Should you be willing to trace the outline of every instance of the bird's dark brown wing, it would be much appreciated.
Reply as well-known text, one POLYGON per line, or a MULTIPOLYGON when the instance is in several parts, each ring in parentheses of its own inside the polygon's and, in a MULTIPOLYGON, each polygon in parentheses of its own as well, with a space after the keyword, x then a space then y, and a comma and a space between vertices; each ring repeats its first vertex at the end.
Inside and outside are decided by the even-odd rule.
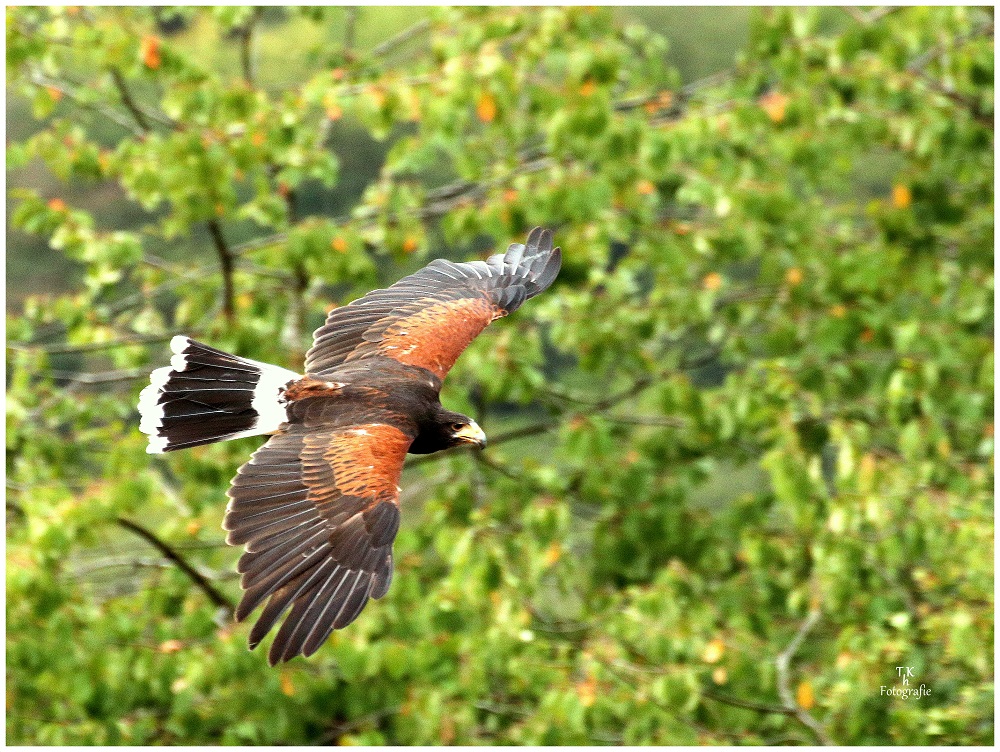
POLYGON ((306 373, 312 375, 328 374, 344 363, 374 356, 387 356, 405 364, 423 367, 443 379, 463 350, 492 321, 513 312, 527 299, 547 289, 558 273, 561 262, 560 250, 552 247, 552 233, 536 227, 529 235, 526 245, 512 243, 505 254, 497 254, 484 261, 456 263, 439 259, 386 289, 374 291, 330 313, 325 324, 315 332, 313 345, 306 357, 306 373))
POLYGON ((245 592, 235 615, 243 621, 263 600, 270 598, 250 634, 251 649, 258 644, 290 605, 291 609, 268 652, 271 664, 314 653, 334 629, 344 627, 356 618, 370 598, 379 598, 386 593, 392 576, 392 544, 399 527, 398 482, 411 437, 392 425, 370 423, 348 427, 308 427, 293 423, 286 432, 272 437, 238 472, 231 485, 224 524, 230 544, 247 544, 238 566, 245 592))

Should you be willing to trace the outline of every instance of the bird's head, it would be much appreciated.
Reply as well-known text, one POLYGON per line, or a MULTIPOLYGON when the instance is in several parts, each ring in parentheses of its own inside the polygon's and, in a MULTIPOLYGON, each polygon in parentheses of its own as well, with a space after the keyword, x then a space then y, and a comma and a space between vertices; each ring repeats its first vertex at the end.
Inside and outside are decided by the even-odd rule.
POLYGON ((450 436, 450 446, 471 445, 481 449, 486 447, 487 441, 485 433, 475 421, 463 415, 455 414, 455 418, 450 422, 447 429, 450 436))
POLYGON ((464 415, 441 408, 431 420, 421 425, 419 435, 408 450, 414 454, 425 454, 461 446, 474 446, 481 449, 486 446, 486 435, 475 421, 464 415))

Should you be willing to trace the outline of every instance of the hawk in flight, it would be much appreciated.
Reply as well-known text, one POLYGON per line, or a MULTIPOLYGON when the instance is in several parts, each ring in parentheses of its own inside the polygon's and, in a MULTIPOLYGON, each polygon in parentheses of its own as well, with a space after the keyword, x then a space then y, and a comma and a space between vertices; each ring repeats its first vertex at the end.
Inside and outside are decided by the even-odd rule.
POLYGON ((392 546, 400 524, 399 481, 406 453, 425 454, 461 445, 485 446, 486 436, 471 418, 445 409, 438 399, 443 379, 468 344, 492 321, 515 311, 523 302, 550 287, 561 266, 560 248, 553 249, 551 231, 537 228, 521 243, 484 261, 457 263, 439 259, 386 289, 377 290, 331 312, 306 355, 305 375, 222 352, 182 336, 173 337, 171 365, 155 370, 139 398, 140 430, 149 435, 148 453, 159 453, 246 436, 269 434, 270 438, 238 471, 230 486, 224 524, 228 543, 246 545, 238 564, 244 594, 235 614, 239 621, 267 601, 248 638, 251 650, 290 608, 268 652, 271 664, 314 653, 335 629, 350 625, 371 598, 380 598, 388 591, 393 571, 392 546))

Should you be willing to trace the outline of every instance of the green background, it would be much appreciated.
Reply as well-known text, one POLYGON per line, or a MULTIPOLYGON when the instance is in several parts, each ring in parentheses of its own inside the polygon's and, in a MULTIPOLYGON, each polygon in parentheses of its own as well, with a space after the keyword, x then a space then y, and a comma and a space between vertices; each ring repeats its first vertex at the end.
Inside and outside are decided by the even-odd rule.
POLYGON ((7 742, 22 744, 876 744, 989 744, 993 738, 993 20, 990 8, 744 9, 706 8, 272 9, 8 8, 7 742), (261 440, 251 438, 159 457, 146 456, 134 405, 150 369, 166 363, 169 337, 182 332, 234 353, 296 369, 325 313, 440 256, 466 260, 500 250, 539 223, 553 229, 566 261, 553 288, 480 336, 452 370, 441 399, 478 420, 492 440, 487 451, 410 458, 392 589, 310 659, 271 669, 228 614, 239 593, 236 560, 220 529, 228 480, 261 440), (916 699, 886 695, 902 665, 932 692, 916 699))

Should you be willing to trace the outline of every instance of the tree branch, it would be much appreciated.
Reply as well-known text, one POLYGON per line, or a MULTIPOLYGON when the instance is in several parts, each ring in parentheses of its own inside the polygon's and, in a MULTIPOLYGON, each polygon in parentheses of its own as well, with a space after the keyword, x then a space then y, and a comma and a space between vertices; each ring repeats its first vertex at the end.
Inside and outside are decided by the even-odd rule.
POLYGON ((784 707, 801 723, 812 731, 820 743, 826 746, 836 746, 835 742, 827 735, 822 726, 816 719, 797 703, 790 688, 790 682, 789 669, 791 660, 808 634, 815 626, 821 617, 821 611, 817 608, 813 608, 809 613, 790 643, 775 659, 775 664, 777 672, 777 688, 784 707))
POLYGON ((7 343, 7 347, 13 350, 24 351, 39 350, 51 354, 60 354, 90 352, 126 346, 137 346, 170 340, 175 335, 168 333, 157 335, 143 335, 104 342, 87 343, 76 345, 61 343, 52 344, 12 342, 7 343))
POLYGON ((219 258, 223 281, 223 312, 227 319, 232 320, 235 315, 235 298, 233 278, 234 268, 234 257, 222 232, 221 226, 216 218, 208 220, 208 227, 219 258))
POLYGON ((255 72, 253 54, 254 30, 262 14, 262 8, 255 7, 250 18, 240 32, 240 55, 243 79, 251 89, 255 87, 255 72))
POLYGON ((120 517, 115 520, 118 525, 132 532, 145 540, 162 554, 166 558, 176 564, 209 599, 216 606, 227 609, 230 614, 234 613, 235 607, 231 600, 215 588, 213 584, 192 566, 176 551, 169 545, 156 536, 152 531, 133 521, 120 517))
POLYGON ((110 73, 124 105, 128 109, 136 123, 142 132, 148 133, 151 128, 143 110, 137 105, 130 92, 120 72, 117 68, 111 67, 110 73))
POLYGON ((28 80, 37 86, 57 91, 64 96, 73 101, 82 108, 94 111, 117 124, 134 135, 141 135, 144 131, 139 128, 128 119, 115 110, 97 103, 88 101, 80 97, 76 90, 70 87, 64 82, 46 76, 36 71, 31 71, 28 75, 28 80))
POLYGON ((703 689, 701 694, 704 697, 720 703, 761 713, 769 713, 787 715, 795 715, 795 710, 782 706, 768 705, 745 700, 726 695, 718 694, 712 691, 703 689))
POLYGON ((431 24, 429 19, 422 19, 412 26, 373 48, 370 55, 374 58, 379 58, 384 57, 396 48, 404 44, 417 36, 430 29, 431 24))

